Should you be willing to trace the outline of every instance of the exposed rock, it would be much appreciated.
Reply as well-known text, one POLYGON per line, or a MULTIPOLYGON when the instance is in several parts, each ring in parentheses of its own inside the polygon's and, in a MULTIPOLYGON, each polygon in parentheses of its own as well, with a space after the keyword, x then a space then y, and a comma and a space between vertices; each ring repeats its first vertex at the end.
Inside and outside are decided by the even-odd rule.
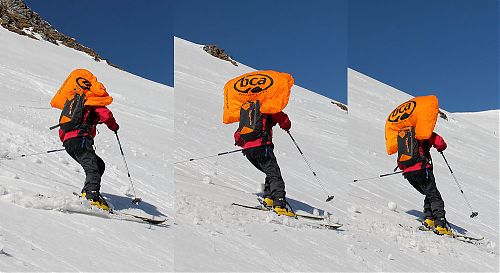
POLYGON ((447 115, 443 112, 441 110, 437 110, 440 112, 438 112, 440 117, 448 121, 447 115))
POLYGON ((203 50, 207 52, 209 54, 220 59, 231 62, 233 65, 238 66, 236 62, 236 61, 233 60, 232 57, 226 54, 224 49, 222 49, 215 45, 205 45, 203 48, 203 50))
POLYGON ((79 43, 74 39, 58 31, 40 16, 29 8, 24 2, 23 0, 0 0, 0 25, 5 28, 11 31, 21 35, 27 36, 34 39, 39 39, 36 37, 41 37, 42 39, 57 45, 61 44, 79 51, 84 52, 93 57, 95 61, 100 61, 102 58, 93 50, 79 43))
POLYGON ((343 110, 344 111, 348 112, 348 107, 345 105, 341 103, 337 102, 331 101, 331 103, 337 106, 343 110))

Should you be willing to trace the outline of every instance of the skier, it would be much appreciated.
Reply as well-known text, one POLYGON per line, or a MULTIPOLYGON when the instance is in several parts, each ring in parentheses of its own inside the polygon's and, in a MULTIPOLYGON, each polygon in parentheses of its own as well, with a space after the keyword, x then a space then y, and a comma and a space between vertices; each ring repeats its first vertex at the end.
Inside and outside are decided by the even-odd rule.
POLYGON ((111 111, 106 106, 85 106, 84 111, 84 118, 82 123, 77 130, 65 131, 59 128, 59 136, 67 153, 83 167, 86 177, 84 186, 81 192, 83 197, 87 199, 93 205, 104 210, 110 210, 106 202, 100 193, 100 188, 101 178, 105 170, 105 163, 95 152, 93 145, 93 140, 96 134, 96 125, 99 123, 105 123, 109 129, 115 133, 119 130, 119 126, 116 121, 111 111))
POLYGON ((273 209, 277 214, 294 217, 295 215, 291 210, 287 209, 285 195, 285 184, 282 178, 280 170, 275 156, 273 152, 274 145, 272 142, 272 129, 277 123, 284 131, 289 131, 291 127, 291 122, 288 117, 283 111, 275 114, 262 114, 262 136, 258 138, 248 141, 243 140, 238 130, 234 133, 235 145, 239 146, 243 148, 243 152, 247 159, 258 169, 266 174, 263 199, 266 206, 273 209))
POLYGON ((442 137, 433 132, 430 138, 425 140, 418 140, 419 153, 422 160, 411 166, 406 167, 399 163, 398 166, 403 171, 403 175, 415 189, 425 196, 424 203, 424 215, 425 219, 422 223, 424 227, 434 230, 435 233, 441 235, 445 234, 449 235, 453 234, 445 218, 444 202, 436 185, 433 172, 432 161, 430 153, 430 148, 435 147, 438 152, 444 151, 447 147, 447 145, 442 137))

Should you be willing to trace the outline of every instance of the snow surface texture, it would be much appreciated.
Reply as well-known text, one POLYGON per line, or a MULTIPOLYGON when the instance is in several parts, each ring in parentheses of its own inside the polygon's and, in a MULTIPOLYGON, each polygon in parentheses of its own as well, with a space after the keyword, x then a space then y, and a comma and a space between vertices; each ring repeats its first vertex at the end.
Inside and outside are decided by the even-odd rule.
POLYGON ((70 72, 77 68, 86 68, 92 71, 107 88, 114 100, 110 107, 121 127, 119 133, 137 194, 143 201, 138 206, 131 203, 132 194, 128 177, 114 134, 104 126, 98 126, 99 133, 95 139, 96 151, 106 163, 106 172, 103 178, 101 190, 104 195, 117 209, 160 216, 164 214, 173 215, 173 173, 171 165, 173 130, 173 89, 97 62, 87 55, 69 48, 27 38, 0 28, 0 117, 0 234, 0 271, 173 271, 173 233, 169 225, 157 226, 114 220, 77 213, 66 213, 77 208, 86 212, 72 192, 80 192, 84 179, 84 171, 65 151, 10 160, 4 158, 62 148, 56 129, 52 132, 47 128, 57 123, 60 111, 50 108, 49 101, 70 72))
MULTIPOLYGON (((350 236, 344 231, 318 230, 303 226, 302 222, 291 219, 281 219, 270 213, 230 206, 234 202, 252 205, 258 205, 255 193, 259 192, 265 176, 252 165, 242 154, 242 152, 207 159, 176 164, 174 174, 176 185, 177 222, 175 252, 175 269, 194 271, 330 271, 358 269, 354 260, 349 260, 346 251, 350 236), (286 221, 284 226, 276 223, 286 221)), ((292 122, 291 132, 329 193, 336 195, 332 202, 326 204, 327 195, 319 186, 288 135, 277 126, 274 129, 275 152, 286 186, 287 197, 294 209, 313 214, 315 209, 322 215, 326 211, 331 213, 333 218, 344 220, 346 216, 347 181, 351 176, 347 171, 346 147, 347 113, 331 103, 330 99, 294 85, 289 103, 285 110, 292 122)), ((222 124, 223 86, 230 78, 255 70, 242 64, 237 67, 211 56, 202 50, 202 46, 177 38, 175 42, 175 140, 177 149, 174 156, 177 161, 238 149, 234 144, 233 134, 238 124, 222 124)))
MULTIPOLYGON (((348 220, 357 230, 349 230, 353 235, 348 254, 357 258, 362 271, 499 271, 499 168, 499 110, 485 112, 456 114, 443 111, 449 120, 439 118, 435 130, 439 134, 444 138, 448 145, 444 153, 473 209, 480 214, 474 219, 469 218, 470 212, 442 157, 435 149, 431 149, 436 183, 444 200, 447 220, 451 222, 453 228, 462 233, 486 237, 478 246, 416 230, 417 220, 422 217, 423 197, 399 174, 377 179, 350 183, 349 193, 350 211, 348 220), (394 212, 388 209, 388 201, 398 205, 394 212)), ((348 71, 349 128, 349 150, 352 156, 352 165, 356 170, 356 179, 372 177, 391 172, 396 164, 396 155, 387 156, 385 146, 384 128, 386 118, 392 110, 411 96, 353 70, 348 71)))

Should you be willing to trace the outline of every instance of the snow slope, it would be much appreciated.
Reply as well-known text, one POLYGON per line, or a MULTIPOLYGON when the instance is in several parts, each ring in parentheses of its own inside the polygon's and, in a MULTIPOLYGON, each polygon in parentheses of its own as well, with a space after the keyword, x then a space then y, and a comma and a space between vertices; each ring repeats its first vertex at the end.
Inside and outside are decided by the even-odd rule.
MULTIPOLYGON (((479 212, 479 216, 473 219, 468 217, 471 213, 440 154, 435 149, 431 149, 434 165, 434 171, 437 185, 444 200, 448 220, 452 223, 454 228, 462 232, 481 235, 486 238, 481 245, 474 245, 414 230, 418 223, 416 219, 420 217, 424 198, 400 175, 388 176, 384 178, 350 183, 349 192, 349 221, 357 227, 350 250, 358 259, 359 263, 364 271, 487 271, 498 272, 499 268, 498 242, 499 236, 499 140, 498 132, 499 120, 499 110, 477 113, 451 113, 444 111, 448 119, 439 118, 435 130, 444 138, 448 145, 444 153, 473 209, 479 212), (398 205, 396 212, 388 210, 390 200, 398 205)), ((399 104, 411 98, 409 95, 353 70, 348 71, 349 106, 349 144, 353 167, 356 175, 353 179, 372 177, 386 173, 391 173, 395 166, 396 156, 386 155, 384 132, 385 121, 390 112, 399 104)))
POLYGON ((116 208, 133 211, 137 213, 145 212, 159 216, 163 214, 173 215, 173 172, 169 166, 171 162, 173 131, 173 88, 149 81, 94 60, 86 54, 64 47, 18 35, 0 28, 0 127, 0 230, 0 271, 169 271, 173 269, 173 232, 170 223, 160 228, 138 223, 120 221, 73 213, 65 213, 64 210, 79 202, 72 194, 73 190, 79 192, 83 186, 84 174, 80 166, 64 152, 8 160, 4 158, 62 148, 56 131, 50 131, 48 127, 57 123, 60 111, 50 108, 49 101, 69 73, 76 68, 88 68, 103 82, 115 100, 110 107, 121 127, 119 133, 138 197, 144 201, 136 206, 131 203, 129 181, 114 134, 104 126, 100 126, 95 142, 97 154, 103 158, 108 166, 100 189, 116 208), (36 197, 40 193, 49 197, 43 198, 36 197))
MULTIPOLYGON (((232 201, 252 205, 257 205, 256 194, 265 176, 252 165, 240 152, 233 154, 184 163, 175 164, 174 173, 176 184, 176 220, 175 269, 191 271, 331 271, 357 269, 354 260, 350 261, 346 251, 351 236, 344 231, 317 230, 302 226, 301 222, 289 220, 286 226, 271 221, 284 221, 271 213, 248 210, 231 206, 232 201)), ((352 176, 347 173, 348 165, 345 156, 346 145, 347 113, 331 103, 330 99, 294 85, 289 103, 285 110, 292 122, 291 132, 330 194, 335 194, 334 200, 327 204, 325 200, 327 195, 319 186, 288 135, 276 126, 274 132, 275 153, 286 185, 287 197, 295 209, 311 212, 315 209, 331 212, 334 221, 344 222, 346 215, 347 179, 352 176)), ((223 87, 230 78, 255 70, 242 64, 237 67, 209 55, 202 50, 202 46, 177 38, 175 42, 175 136, 176 150, 174 155, 176 162, 195 157, 207 156, 235 149, 233 136, 238 124, 226 125, 222 123, 223 87)))

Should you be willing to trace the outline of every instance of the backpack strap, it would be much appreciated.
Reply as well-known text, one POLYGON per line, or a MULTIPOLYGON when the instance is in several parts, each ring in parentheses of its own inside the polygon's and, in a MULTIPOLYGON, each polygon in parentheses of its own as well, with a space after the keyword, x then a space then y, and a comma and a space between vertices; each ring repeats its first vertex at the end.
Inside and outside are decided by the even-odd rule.
POLYGON ((432 168, 432 159, 427 154, 428 152, 430 156, 430 143, 426 140, 422 140, 422 146, 423 154, 420 159, 421 165, 421 169, 426 169, 427 164, 430 164, 432 168))
POLYGON ((91 107, 87 108, 86 106, 85 108, 84 119, 85 119, 81 125, 79 126, 79 130, 78 137, 83 137, 86 132, 90 137, 95 118, 95 114, 96 114, 93 108, 91 107))
POLYGON ((262 140, 261 145, 266 145, 269 140, 270 137, 273 120, 271 115, 270 114, 266 114, 264 115, 263 116, 263 129, 262 140))

